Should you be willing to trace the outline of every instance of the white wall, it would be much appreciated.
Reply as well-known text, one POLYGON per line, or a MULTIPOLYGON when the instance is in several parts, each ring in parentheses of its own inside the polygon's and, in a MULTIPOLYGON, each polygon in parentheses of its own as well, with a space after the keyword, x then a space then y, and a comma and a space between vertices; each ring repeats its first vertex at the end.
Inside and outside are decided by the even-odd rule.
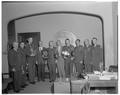
POLYGON ((117 38, 118 34, 118 8, 115 6, 119 6, 118 5, 117 1, 116 3, 112 3, 112 7, 113 19, 112 18, 113 22, 113 33, 114 31, 113 35, 114 47, 114 62, 117 66, 118 60, 118 56, 117 55, 118 51, 118 47, 116 46, 118 42, 118 36, 117 38))
POLYGON ((113 10, 112 4, 111 2, 101 3, 103 2, 96 3, 98 2, 50 2, 52 3, 44 2, 43 3, 39 2, 40 3, 7 3, 3 3, 2 12, 3 19, 2 20, 3 27, 2 28, 2 39, 3 37, 2 44, 2 71, 4 72, 8 72, 7 69, 8 64, 7 61, 7 54, 6 56, 7 50, 7 25, 9 21, 15 18, 36 13, 46 12, 55 11, 71 11, 82 12, 95 14, 99 15, 103 18, 104 22, 104 28, 105 46, 105 61, 106 67, 107 67, 112 64, 117 64, 114 57, 115 56, 117 55, 115 51, 114 50, 115 47, 117 47, 117 44, 114 43, 114 37, 118 36, 113 32, 118 32, 112 30, 116 27, 112 25, 114 24, 113 22, 115 18, 113 18, 113 13, 112 8, 113 10))
POLYGON ((34 32, 41 32, 41 39, 44 43, 44 46, 47 47, 48 47, 48 42, 51 40, 55 41, 57 32, 61 32, 64 33, 61 31, 65 31, 72 32, 76 37, 74 38, 78 38, 81 39, 81 44, 83 44, 83 41, 88 38, 89 39, 91 40, 92 37, 97 37, 98 39, 98 44, 102 45, 102 24, 100 19, 95 17, 83 15, 69 14, 48 14, 46 15, 42 15, 31 17, 26 18, 22 19, 16 21, 15 25, 16 29, 16 33, 34 32))

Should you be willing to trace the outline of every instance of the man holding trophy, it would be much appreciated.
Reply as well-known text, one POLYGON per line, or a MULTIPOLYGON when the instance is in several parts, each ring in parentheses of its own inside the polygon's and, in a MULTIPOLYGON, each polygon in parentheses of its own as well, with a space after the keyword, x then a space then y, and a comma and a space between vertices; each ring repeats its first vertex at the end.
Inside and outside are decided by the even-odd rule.
POLYGON ((31 84, 35 84, 35 54, 36 56, 35 46, 33 44, 33 38, 28 38, 28 44, 26 46, 26 53, 27 57, 28 71, 29 81, 31 84))
POLYGON ((71 75, 73 68, 72 59, 71 61, 72 57, 72 53, 74 49, 74 45, 73 47, 70 43, 70 41, 71 40, 67 39, 65 41, 65 46, 63 46, 62 53, 64 59, 65 67, 64 65, 65 71, 65 75, 67 79, 71 77, 71 75))

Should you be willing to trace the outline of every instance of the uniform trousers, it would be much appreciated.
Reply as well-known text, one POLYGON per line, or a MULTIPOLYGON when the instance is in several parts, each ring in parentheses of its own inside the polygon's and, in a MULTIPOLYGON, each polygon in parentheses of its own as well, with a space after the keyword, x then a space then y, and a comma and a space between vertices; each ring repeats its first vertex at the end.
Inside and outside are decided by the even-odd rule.
POLYGON ((45 64, 43 63, 38 63, 38 80, 41 81, 39 80, 44 80, 45 76, 44 77, 45 73, 45 64))
POLYGON ((24 64, 23 69, 23 71, 21 77, 21 86, 22 86, 26 85, 27 79, 26 66, 24 64))
POLYGON ((73 73, 73 63, 71 62, 71 58, 67 57, 69 58, 67 58, 63 61, 65 62, 64 66, 65 70, 65 74, 66 78, 70 78, 71 77, 71 73, 73 73))
POLYGON ((76 72, 78 72, 78 74, 84 73, 83 72, 83 66, 84 68, 83 63, 77 62, 75 62, 76 72))
POLYGON ((21 71, 19 70, 15 70, 17 71, 13 72, 13 79, 14 91, 19 91, 21 87, 21 71))
POLYGON ((92 64, 88 63, 85 62, 85 71, 86 73, 90 73, 93 72, 93 68, 92 64))
POLYGON ((64 60, 60 55, 57 60, 57 64, 59 75, 60 78, 65 78, 65 74, 64 65, 64 60))
POLYGON ((50 63, 48 62, 49 69, 50 77, 50 81, 55 81, 56 77, 56 64, 55 63, 51 63, 50 61, 50 63))
POLYGON ((28 60, 28 70, 29 82, 34 82, 35 80, 35 57, 28 57, 27 62, 28 60))

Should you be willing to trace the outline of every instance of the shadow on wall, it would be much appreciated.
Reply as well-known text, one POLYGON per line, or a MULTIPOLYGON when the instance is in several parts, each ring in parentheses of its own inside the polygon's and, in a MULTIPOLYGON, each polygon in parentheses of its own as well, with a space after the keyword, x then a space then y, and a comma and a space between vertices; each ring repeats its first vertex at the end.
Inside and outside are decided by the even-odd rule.
POLYGON ((66 30, 62 30, 64 31, 60 31, 55 34, 55 38, 56 40, 60 40, 63 46, 65 43, 65 39, 68 39, 66 38, 70 39, 71 44, 75 46, 75 41, 77 38, 74 33, 71 32, 66 30))

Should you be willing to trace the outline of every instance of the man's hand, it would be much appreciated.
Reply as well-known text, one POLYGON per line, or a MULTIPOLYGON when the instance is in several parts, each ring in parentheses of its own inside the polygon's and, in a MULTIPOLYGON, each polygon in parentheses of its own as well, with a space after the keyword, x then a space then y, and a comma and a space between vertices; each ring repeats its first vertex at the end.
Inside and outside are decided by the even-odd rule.
POLYGON ((75 59, 73 58, 75 57, 71 57, 71 60, 75 59))
POLYGON ((59 60, 55 60, 55 63, 59 62, 57 61, 59 60))
POLYGON ((22 72, 23 75, 25 73, 23 69, 22 72))
POLYGON ((36 64, 38 64, 38 61, 36 61, 36 64))
POLYGON ((84 63, 82 62, 84 61, 80 61, 80 64, 84 63))
POLYGON ((33 53, 29 56, 35 56, 35 54, 33 53))
POLYGON ((14 67, 12 70, 14 73, 16 71, 14 67))

